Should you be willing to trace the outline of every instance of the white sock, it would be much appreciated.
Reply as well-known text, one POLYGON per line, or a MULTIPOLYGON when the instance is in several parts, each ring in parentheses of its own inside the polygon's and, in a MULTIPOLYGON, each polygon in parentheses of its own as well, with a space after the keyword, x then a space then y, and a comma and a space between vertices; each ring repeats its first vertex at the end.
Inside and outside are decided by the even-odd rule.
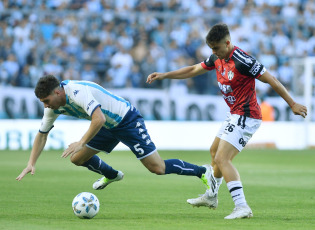
POLYGON ((217 183, 217 189, 216 193, 218 193, 220 185, 222 184, 223 178, 224 177, 216 178, 218 177, 214 177, 217 183))
POLYGON ((227 186, 231 195, 232 198, 235 204, 235 208, 237 206, 246 206, 247 204, 243 190, 242 184, 241 181, 231 181, 227 183, 227 186))

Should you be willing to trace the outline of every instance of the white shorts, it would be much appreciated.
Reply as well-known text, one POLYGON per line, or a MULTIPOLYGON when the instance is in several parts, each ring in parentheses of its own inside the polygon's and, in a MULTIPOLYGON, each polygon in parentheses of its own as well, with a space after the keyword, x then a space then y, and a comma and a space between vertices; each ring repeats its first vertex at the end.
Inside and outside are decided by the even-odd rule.
POLYGON ((252 118, 243 116, 243 115, 232 114, 228 113, 228 115, 226 119, 223 123, 219 131, 216 136, 221 139, 227 141, 240 151, 243 149, 250 139, 260 126, 262 122, 262 120, 252 118))

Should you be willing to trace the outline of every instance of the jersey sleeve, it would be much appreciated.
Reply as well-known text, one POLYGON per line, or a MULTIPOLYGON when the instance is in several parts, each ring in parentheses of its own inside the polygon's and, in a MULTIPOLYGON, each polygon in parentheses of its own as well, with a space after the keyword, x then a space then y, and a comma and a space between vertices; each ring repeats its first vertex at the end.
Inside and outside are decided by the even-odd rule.
POLYGON ((238 49, 234 51, 233 57, 235 62, 235 66, 238 71, 242 74, 250 77, 257 78, 261 76, 262 74, 266 72, 266 68, 257 60, 251 56, 244 52, 239 49, 238 49))
POLYGON ((97 108, 102 105, 100 105, 100 104, 95 98, 92 94, 88 86, 81 85, 81 87, 77 89, 75 94, 71 95, 71 99, 78 105, 90 116, 92 116, 92 115, 96 108, 97 108))
POLYGON ((44 115, 42 119, 41 125, 39 131, 41 133, 48 133, 54 126, 54 122, 57 118, 60 115, 53 112, 55 111, 49 108, 45 108, 44 111, 44 115))
POLYGON ((202 67, 205 69, 209 70, 209 71, 214 69, 215 67, 215 61, 217 58, 216 56, 212 54, 211 56, 202 62, 201 63, 202 67))

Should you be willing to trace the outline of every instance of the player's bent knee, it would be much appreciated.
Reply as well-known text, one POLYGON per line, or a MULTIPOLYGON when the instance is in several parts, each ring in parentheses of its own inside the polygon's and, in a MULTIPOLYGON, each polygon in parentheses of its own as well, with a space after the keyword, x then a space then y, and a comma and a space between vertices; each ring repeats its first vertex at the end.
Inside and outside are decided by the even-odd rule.
POLYGON ((80 159, 76 158, 72 156, 71 155, 70 161, 71 159, 71 162, 77 166, 82 166, 85 162, 80 159))
POLYGON ((155 166, 148 167, 148 170, 152 173, 159 175, 164 175, 165 173, 165 169, 164 169, 161 167, 157 165, 155 166))
POLYGON ((219 166, 219 167, 224 164, 225 160, 223 157, 217 155, 217 156, 214 157, 214 160, 215 164, 219 166))
POLYGON ((210 152, 212 159, 214 159, 216 155, 216 149, 212 148, 210 148, 210 152))

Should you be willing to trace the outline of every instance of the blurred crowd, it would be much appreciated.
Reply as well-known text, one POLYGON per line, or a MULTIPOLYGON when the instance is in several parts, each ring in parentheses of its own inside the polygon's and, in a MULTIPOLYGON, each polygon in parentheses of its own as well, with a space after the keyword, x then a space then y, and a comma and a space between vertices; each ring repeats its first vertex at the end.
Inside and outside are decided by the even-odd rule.
MULTIPOLYGON (((144 81, 150 73, 168 71, 200 62, 210 56, 211 51, 205 43, 205 36, 213 24, 223 21, 229 25, 233 44, 243 49, 256 58, 291 91, 293 75, 292 59, 315 55, 315 2, 310 0, 148 0, 7 0, 1 0, 0 7, 0 85, 10 85, 22 87, 34 87, 39 77, 45 74, 54 74, 62 80, 69 79, 78 79, 94 81, 107 88, 167 88, 176 92, 218 95, 218 89, 214 73, 209 73, 189 80, 156 82, 150 86, 144 81)), ((258 83, 257 88, 260 94, 273 96, 273 91, 258 83)))

